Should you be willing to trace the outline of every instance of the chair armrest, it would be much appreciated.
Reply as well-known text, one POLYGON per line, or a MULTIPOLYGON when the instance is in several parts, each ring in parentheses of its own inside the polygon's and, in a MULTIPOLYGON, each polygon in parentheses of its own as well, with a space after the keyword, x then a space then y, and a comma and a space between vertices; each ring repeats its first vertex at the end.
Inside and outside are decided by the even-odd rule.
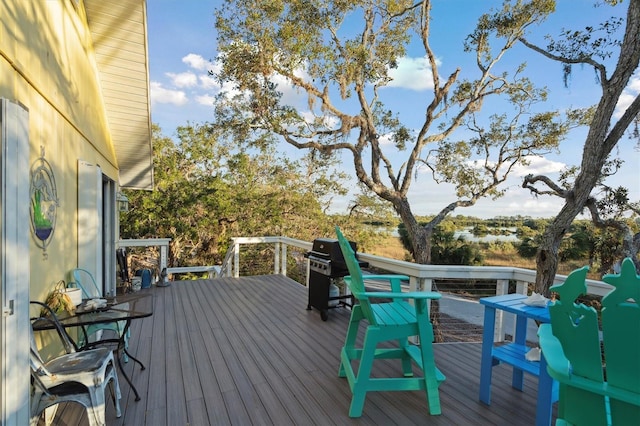
POLYGON ((366 292, 354 294, 357 297, 362 296, 368 298, 391 298, 414 299, 427 299, 436 300, 441 298, 441 294, 437 292, 433 292, 429 291, 430 292, 366 292))
POLYGON ((541 324, 537 333, 539 340, 540 347, 547 363, 547 370, 550 376, 559 381, 565 382, 570 379, 570 363, 564 353, 561 343, 553 334, 551 324, 541 324))
POLYGON ((401 281, 404 280, 409 280, 410 278, 409 276, 394 274, 380 274, 378 275, 363 275, 363 279, 366 280, 372 279, 381 280, 388 280, 390 281, 396 279, 401 281))
POLYGON ((401 292, 401 281, 408 281, 409 277, 404 275, 392 274, 380 274, 376 275, 363 275, 363 280, 367 281, 368 280, 385 280, 389 282, 392 292, 401 292))

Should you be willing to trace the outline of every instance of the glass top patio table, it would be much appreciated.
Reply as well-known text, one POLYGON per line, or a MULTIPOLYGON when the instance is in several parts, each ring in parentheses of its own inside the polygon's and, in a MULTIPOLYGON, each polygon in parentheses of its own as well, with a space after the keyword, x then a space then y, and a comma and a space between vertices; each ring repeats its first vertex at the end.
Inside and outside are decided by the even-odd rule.
MULTIPOLYGON (((144 295, 139 297, 128 297, 124 301, 121 297, 120 301, 114 303, 113 300, 107 302, 107 306, 93 311, 81 312, 70 314, 65 311, 57 316, 59 321, 65 328, 78 327, 84 327, 97 324, 124 321, 143 318, 151 316, 153 312, 151 308, 151 304, 141 303, 143 298, 150 297, 150 295, 144 295)), ((38 331, 43 330, 52 330, 56 328, 50 321, 37 321, 33 323, 34 330, 38 331)))

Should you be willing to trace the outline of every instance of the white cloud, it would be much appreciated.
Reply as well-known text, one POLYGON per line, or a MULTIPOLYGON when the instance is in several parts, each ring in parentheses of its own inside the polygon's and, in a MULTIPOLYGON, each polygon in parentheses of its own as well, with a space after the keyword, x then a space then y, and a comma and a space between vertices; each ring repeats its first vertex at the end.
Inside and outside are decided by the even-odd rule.
POLYGON ((621 117, 629 106, 633 101, 640 93, 640 76, 637 72, 630 80, 630 81, 623 93, 621 95, 616 106, 613 116, 617 119, 621 117))
POLYGON ((191 53, 182 58, 182 62, 188 65, 192 68, 199 70, 207 70, 211 67, 211 63, 207 60, 206 60, 200 55, 191 53))
POLYGON ((299 112, 301 116, 307 124, 308 123, 313 123, 315 119, 315 116, 311 111, 307 110, 305 111, 303 111, 299 112))
POLYGON ((171 104, 179 106, 187 103, 188 99, 186 95, 183 91, 167 89, 163 87, 161 83, 152 81, 150 84, 151 98, 152 103, 161 104, 171 104))
MULTIPOLYGON (((521 177, 530 174, 536 175, 543 174, 547 175, 550 174, 557 173, 566 168, 566 164, 561 162, 554 161, 538 156, 529 156, 526 158, 529 162, 529 166, 516 165, 511 171, 509 177, 514 178, 521 177)), ((427 173, 431 174, 431 170, 424 164, 418 164, 417 169, 419 174, 427 173)), ((470 159, 467 162, 470 166, 478 168, 483 166, 484 162, 480 160, 474 160, 470 159)), ((385 135, 380 139, 385 141, 385 135)))
POLYGON ((500 214, 494 215, 489 217, 502 216, 514 216, 519 214, 522 215, 534 217, 542 217, 546 218, 553 217, 559 212, 562 203, 560 198, 544 197, 534 198, 531 196, 524 197, 522 193, 517 196, 513 196, 514 199, 503 207, 500 207, 500 214))
POLYGON ((640 76, 636 73, 631 79, 629 84, 627 89, 637 93, 640 92, 640 76))
POLYGON ((199 104, 207 106, 211 106, 214 104, 215 98, 214 96, 210 95, 199 95, 201 96, 196 96, 196 100, 199 104))
POLYGON ((389 70, 389 75, 394 80, 390 82, 387 87, 394 87, 405 88, 418 91, 432 88, 433 84, 430 66, 426 57, 418 57, 414 58, 408 57, 399 58, 397 68, 389 70))
POLYGON ((524 176, 530 174, 543 174, 558 173, 566 167, 565 163, 553 161, 543 157, 537 156, 528 156, 529 166, 524 166, 518 165, 512 170, 511 175, 515 177, 520 176, 524 176))
POLYGON ((182 88, 187 87, 195 87, 198 83, 198 78, 195 74, 191 72, 175 73, 169 73, 169 72, 165 74, 171 79, 172 83, 175 87, 182 88))
POLYGON ((617 119, 621 118, 624 113, 636 97, 638 93, 634 94, 630 93, 626 91, 621 94, 621 95, 616 106, 613 116, 617 119))
POLYGON ((220 88, 220 86, 213 77, 207 74, 197 76, 201 87, 206 90, 216 90, 220 88))
MULTIPOLYGON (((481 198, 473 207, 463 208, 457 208, 451 215, 466 215, 484 218, 490 218, 498 216, 509 216, 522 215, 534 217, 554 217, 562 206, 562 198, 546 196, 535 197, 527 190, 514 183, 503 197, 496 200, 489 198, 481 198)), ((409 198, 414 212, 419 215, 428 215, 435 214, 450 203, 456 200, 454 186, 450 184, 437 184, 427 177, 413 183, 409 193, 409 198)))
MULTIPOLYGON (((307 104, 307 93, 302 89, 295 87, 288 78, 278 74, 274 74, 270 79, 272 82, 277 84, 277 90, 282 93, 281 103, 284 105, 288 105, 296 107, 307 104)), ((294 73, 303 78, 306 74, 304 70, 299 70, 294 73)))
MULTIPOLYGON (((337 117, 328 115, 326 115, 321 117, 323 121, 322 122, 325 127, 330 129, 334 129, 339 126, 339 121, 337 117)), ((303 120, 310 125, 314 123, 319 117, 315 115, 312 111, 308 110, 303 111, 298 111, 303 120)))
MULTIPOLYGON (((530 163, 526 166, 518 164, 511 170, 510 175, 512 177, 521 177, 530 174, 538 175, 539 174, 544 174, 546 175, 560 172, 562 170, 566 167, 566 163, 557 162, 538 156, 528 156, 524 159, 530 163)), ((485 161, 482 159, 473 159, 466 162, 472 168, 480 169, 484 167, 485 161)), ((491 167, 495 166, 495 161, 488 161, 488 163, 491 167)), ((506 171, 506 164, 502 166, 506 171)))
POLYGON ((379 139, 379 144, 385 146, 392 146, 394 143, 392 134, 383 134, 385 135, 380 135, 378 141, 379 139))

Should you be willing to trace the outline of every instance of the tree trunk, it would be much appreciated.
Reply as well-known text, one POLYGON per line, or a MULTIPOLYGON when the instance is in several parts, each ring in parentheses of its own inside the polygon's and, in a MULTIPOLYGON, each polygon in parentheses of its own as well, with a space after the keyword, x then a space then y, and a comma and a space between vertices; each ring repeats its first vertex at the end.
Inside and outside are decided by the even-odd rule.
MULTIPOLYGON (((396 210, 400 216, 406 228, 410 242, 414 261, 419 264, 430 264, 431 260, 431 238, 433 234, 434 225, 431 223, 426 226, 421 226, 417 221, 411 210, 409 202, 405 199, 403 199, 395 205, 396 210)), ((430 304, 430 320, 432 324, 434 335, 434 342, 439 343, 444 342, 444 337, 440 325, 439 304, 439 300, 432 300, 430 304)), ((435 282, 432 282, 432 290, 437 292, 437 286, 435 282)))
MULTIPOLYGON (((566 197, 564 206, 549 226, 545 229, 537 256, 536 263, 537 269, 535 291, 541 294, 548 295, 548 290, 553 284, 559 261, 558 257, 559 249, 563 238, 568 231, 575 218, 583 209, 595 185, 606 156, 596 158, 592 157, 583 160, 581 172, 576 180, 574 188, 566 197)), ((586 148, 583 155, 587 155, 586 148)))
POLYGON ((558 251, 563 237, 569 229, 572 222, 585 206, 592 190, 597 184, 607 157, 637 115, 640 108, 640 100, 638 96, 618 120, 612 124, 612 117, 618 101, 640 61, 640 1, 634 0, 629 3, 625 33, 618 62, 611 78, 607 79, 602 66, 602 77, 603 95, 599 102, 584 145, 580 170, 573 187, 564 197, 565 203, 561 211, 546 229, 537 256, 536 292, 546 294, 553 283, 558 264, 558 251))
POLYGON ((640 275, 640 260, 638 257, 638 253, 640 250, 640 232, 634 234, 628 226, 625 226, 623 232, 624 232, 623 241, 623 245, 622 254, 624 258, 628 257, 631 258, 634 263, 636 269, 636 273, 640 275))
POLYGON ((406 228, 411 247, 413 257, 415 262, 419 264, 430 264, 431 260, 431 237, 433 232, 431 227, 421 226, 417 221, 411 210, 410 204, 405 197, 398 202, 394 204, 395 209, 400 216, 402 221, 406 228))
POLYGON ((535 292, 548 296, 548 289, 552 284, 557 271, 558 263, 558 253, 560 244, 567 228, 565 224, 560 224, 557 217, 550 226, 546 228, 537 254, 536 263, 537 272, 535 286, 535 292))

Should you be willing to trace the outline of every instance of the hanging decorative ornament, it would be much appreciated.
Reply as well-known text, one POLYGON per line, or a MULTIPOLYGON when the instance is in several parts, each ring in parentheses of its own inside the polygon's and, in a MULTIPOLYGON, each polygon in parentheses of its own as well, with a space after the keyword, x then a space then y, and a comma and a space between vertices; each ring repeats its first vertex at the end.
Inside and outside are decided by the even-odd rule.
POLYGON ((46 250, 54 234, 56 220, 59 203, 53 171, 50 164, 44 157, 45 154, 44 147, 41 147, 41 156, 32 164, 30 172, 30 211, 31 227, 34 238, 38 247, 42 249, 44 259, 48 257, 46 250))

